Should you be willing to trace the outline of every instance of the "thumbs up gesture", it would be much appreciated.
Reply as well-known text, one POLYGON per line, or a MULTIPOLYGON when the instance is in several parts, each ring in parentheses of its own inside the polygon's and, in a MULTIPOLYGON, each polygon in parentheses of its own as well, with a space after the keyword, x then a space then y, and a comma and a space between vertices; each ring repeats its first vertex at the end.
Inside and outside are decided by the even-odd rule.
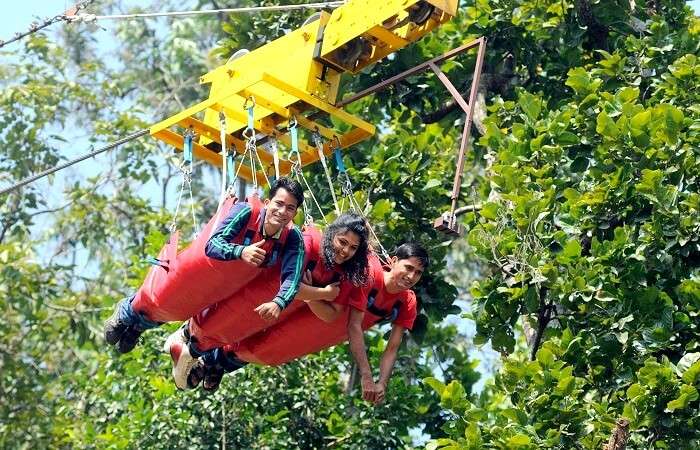
POLYGON ((241 259, 247 263, 251 265, 257 267, 261 265, 264 260, 266 255, 266 251, 260 247, 265 243, 264 239, 253 244, 246 246, 243 250, 241 254, 241 259))

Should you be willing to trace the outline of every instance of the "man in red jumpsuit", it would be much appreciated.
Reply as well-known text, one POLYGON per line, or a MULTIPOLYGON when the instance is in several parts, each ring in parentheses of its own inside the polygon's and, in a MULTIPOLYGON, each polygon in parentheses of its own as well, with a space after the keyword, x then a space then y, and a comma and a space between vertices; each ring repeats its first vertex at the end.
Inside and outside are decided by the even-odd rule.
MULTIPOLYGON (((265 320, 274 320, 290 303, 297 293, 302 276, 304 248, 301 232, 291 222, 303 200, 303 190, 300 184, 292 179, 281 177, 271 186, 268 198, 262 206, 255 196, 250 201, 236 203, 206 243, 204 251, 198 249, 187 260, 189 271, 183 271, 176 277, 166 278, 155 286, 142 286, 136 294, 119 302, 113 315, 106 321, 104 329, 106 342, 124 353, 133 349, 143 331, 165 322, 187 320, 271 270, 278 274, 280 281, 280 289, 274 297, 258 306, 255 311, 265 320), (187 295, 183 295, 182 290, 187 290, 187 295)), ((189 250, 184 250, 180 256, 189 250)))

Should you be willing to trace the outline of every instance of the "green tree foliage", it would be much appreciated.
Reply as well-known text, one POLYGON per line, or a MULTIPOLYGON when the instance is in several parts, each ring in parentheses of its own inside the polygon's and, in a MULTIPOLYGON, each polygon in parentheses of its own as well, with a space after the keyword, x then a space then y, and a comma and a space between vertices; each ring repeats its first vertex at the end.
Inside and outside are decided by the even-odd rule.
POLYGON ((468 9, 473 20, 467 32, 492 36, 490 53, 509 57, 517 84, 490 99, 484 133, 474 150, 486 158, 485 172, 477 187, 481 210, 467 216, 469 246, 488 264, 489 271, 471 286, 479 340, 488 340, 506 356, 488 402, 469 397, 456 381, 446 385, 428 379, 454 420, 444 428, 446 436, 432 442, 429 448, 602 448, 620 416, 630 420, 630 448, 698 448, 700 407, 698 392, 700 291, 699 138, 700 111, 698 105, 700 22, 682 2, 575 2, 483 1, 468 9), (516 348, 522 318, 530 349, 516 348))
MULTIPOLYGON (((351 111, 386 129, 378 139, 363 144, 347 158, 358 196, 387 248, 408 239, 421 239, 432 247, 433 266, 420 290, 424 311, 417 330, 401 351, 386 405, 376 408, 362 402, 353 385, 345 392, 352 369, 344 346, 279 368, 248 368, 226 379, 220 392, 210 397, 198 392, 177 393, 170 379, 170 359, 158 352, 172 326, 147 333, 138 349, 121 357, 104 348, 100 327, 116 302, 139 286, 148 268, 142 259, 156 253, 165 239, 178 183, 174 151, 146 138, 1 198, 0 289, 2 314, 0 364, 0 447, 7 448, 294 448, 398 448, 411 446, 410 429, 438 433, 445 420, 436 396, 417 380, 442 375, 457 378, 468 391, 479 377, 456 328, 434 326, 451 311, 456 290, 442 280, 441 270, 447 249, 431 230, 430 221, 442 212, 448 200, 444 174, 453 170, 451 158, 440 157, 454 149, 460 131, 444 124, 423 125, 417 114, 398 102, 381 109, 371 107, 380 100, 367 99, 351 111)), ((1 69, 0 142, 5 150, 0 181, 5 185, 83 152, 92 144, 98 146, 145 127, 204 98, 208 92, 197 84, 199 75, 226 60, 237 46, 256 47, 300 24, 307 14, 238 16, 179 19, 158 24, 141 20, 118 23, 108 31, 115 39, 108 49, 99 44, 98 26, 70 24, 55 34, 39 34, 8 51, 12 61, 1 69)), ((150 7, 129 10, 127 2, 104 2, 97 14, 237 6, 232 2, 156 2, 150 7)), ((207 182, 213 173, 201 164, 196 169, 194 206, 201 223, 214 209, 216 194, 207 182)), ((375 367, 384 345, 384 328, 368 335, 368 344, 375 367)), ((324 204, 330 205, 330 196, 314 167, 310 174, 324 204)), ((432 50, 409 49, 415 62, 442 49, 431 37, 432 50)), ((192 224, 182 217, 177 221, 186 236, 192 231, 192 224)), ((348 80, 347 92, 363 86, 348 80)), ((453 41, 460 34, 452 28, 453 41)))

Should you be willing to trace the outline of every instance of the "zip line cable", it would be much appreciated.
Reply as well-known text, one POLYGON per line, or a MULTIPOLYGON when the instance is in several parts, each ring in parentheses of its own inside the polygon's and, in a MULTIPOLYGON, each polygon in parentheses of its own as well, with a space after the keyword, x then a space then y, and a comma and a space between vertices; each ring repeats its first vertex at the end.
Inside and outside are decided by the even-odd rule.
POLYGON ((333 1, 329 2, 322 2, 303 4, 279 5, 250 7, 230 8, 226 8, 211 10, 199 10, 181 11, 157 13, 141 13, 114 15, 107 15, 79 14, 68 18, 70 22, 78 21, 83 21, 88 22, 100 20, 113 20, 143 18, 167 17, 200 15, 224 13, 251 13, 277 11, 288 11, 306 9, 314 9, 331 8, 341 6, 346 2, 343 1, 333 1))
POLYGON ((71 9, 65 11, 63 14, 57 15, 52 18, 46 18, 43 23, 33 22, 30 26, 28 31, 23 33, 20 32, 16 33, 14 37, 6 41, 0 40, 0 48, 19 40, 27 36, 35 33, 55 23, 63 21, 70 21, 72 17, 76 16, 77 13, 91 5, 96 0, 86 0, 75 4, 71 9))
POLYGON ((39 179, 56 172, 78 163, 84 160, 117 147, 123 144, 143 136, 149 133, 149 129, 143 129, 105 146, 62 164, 46 170, 40 173, 30 176, 11 186, 0 191, 0 196, 18 189, 39 179))
POLYGON ((229 8, 225 8, 210 10, 201 10, 179 11, 156 13, 142 13, 111 15, 77 14, 96 0, 86 0, 78 3, 72 8, 62 14, 46 20, 41 24, 33 23, 28 31, 23 33, 18 33, 11 39, 7 41, 0 40, 0 48, 41 30, 55 23, 65 21, 70 23, 77 22, 94 22, 100 20, 113 20, 143 18, 171 17, 227 13, 250 13, 299 10, 306 9, 312 9, 335 8, 343 5, 346 1, 340 1, 320 2, 304 4, 276 5, 251 7, 229 8))

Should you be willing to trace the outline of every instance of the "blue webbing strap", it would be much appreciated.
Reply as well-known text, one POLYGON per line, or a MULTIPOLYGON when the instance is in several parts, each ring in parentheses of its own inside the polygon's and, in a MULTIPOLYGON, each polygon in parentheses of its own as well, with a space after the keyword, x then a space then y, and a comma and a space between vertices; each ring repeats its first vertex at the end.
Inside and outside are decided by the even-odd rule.
POLYGON ((247 128, 251 130, 254 130, 254 109, 255 105, 253 104, 247 108, 248 114, 248 121, 247 128))
POLYGON ((191 165, 193 160, 193 134, 188 130, 184 135, 183 158, 183 164, 187 165, 191 165))
POLYGON ((235 168, 235 149, 232 149, 233 151, 227 154, 227 174, 229 182, 229 186, 233 186, 235 182, 236 175, 235 168))
POLYGON ((296 125, 291 127, 290 126, 290 130, 292 146, 291 153, 294 154, 299 154, 298 145, 298 131, 296 125))
POLYGON ((334 150, 334 154, 336 163, 337 170, 342 173, 346 172, 346 167, 345 167, 341 151, 338 147, 334 150))

